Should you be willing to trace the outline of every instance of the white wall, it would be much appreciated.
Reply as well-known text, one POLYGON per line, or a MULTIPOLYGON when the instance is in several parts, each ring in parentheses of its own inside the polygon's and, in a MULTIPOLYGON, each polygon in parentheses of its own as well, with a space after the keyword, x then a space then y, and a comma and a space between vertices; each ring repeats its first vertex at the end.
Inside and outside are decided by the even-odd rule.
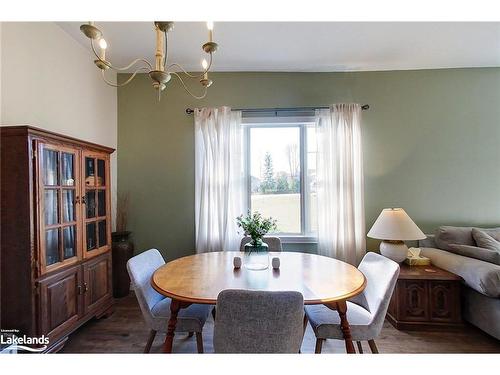
MULTIPOLYGON (((0 103, 0 124, 5 125, 30 125, 111 147, 117 148, 117 89, 107 85, 102 81, 99 70, 94 65, 90 50, 84 48, 60 27, 54 23, 44 22, 18 23, 4 22, 0 27, 0 49, 1 53, 0 66, 0 103)), ((116 199, 117 165, 116 150, 111 159, 111 166, 113 189, 113 213, 116 199)), ((110 76, 113 81, 117 77, 110 76)))

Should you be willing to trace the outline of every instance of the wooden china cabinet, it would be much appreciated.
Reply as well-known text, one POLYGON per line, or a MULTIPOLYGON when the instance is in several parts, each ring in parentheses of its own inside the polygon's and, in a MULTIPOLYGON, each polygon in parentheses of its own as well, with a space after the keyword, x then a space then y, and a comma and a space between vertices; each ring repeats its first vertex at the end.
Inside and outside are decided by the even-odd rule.
POLYGON ((1 328, 19 330, 19 335, 48 336, 50 342, 47 351, 56 351, 62 348, 69 334, 89 319, 108 315, 112 312, 111 241, 111 216, 110 155, 115 149, 102 146, 27 126, 0 127, 1 153, 1 172, 0 176, 1 192, 1 282, 0 286, 1 298, 0 312, 1 328))

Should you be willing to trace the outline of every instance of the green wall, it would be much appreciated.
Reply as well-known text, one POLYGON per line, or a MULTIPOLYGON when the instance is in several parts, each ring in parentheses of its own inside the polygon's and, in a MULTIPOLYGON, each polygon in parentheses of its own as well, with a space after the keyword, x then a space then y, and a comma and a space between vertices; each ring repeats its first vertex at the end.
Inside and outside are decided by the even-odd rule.
MULTIPOLYGON (((340 102, 370 103, 370 111, 364 111, 362 124, 364 156, 366 224, 368 230, 383 207, 403 207, 425 233, 443 224, 500 225, 500 68, 340 73, 211 73, 214 82, 206 99, 197 101, 185 93, 174 77, 158 103, 148 77, 143 74, 118 91, 118 186, 119 192, 129 192, 131 200, 129 228, 134 232, 137 252, 153 247, 161 249, 167 260, 194 253, 194 144, 193 117, 185 114, 185 107, 230 105, 234 108, 316 106, 340 102)), ((292 245, 289 249, 314 251, 311 245, 292 245)), ((376 249, 377 243, 369 240, 368 249, 376 249)))

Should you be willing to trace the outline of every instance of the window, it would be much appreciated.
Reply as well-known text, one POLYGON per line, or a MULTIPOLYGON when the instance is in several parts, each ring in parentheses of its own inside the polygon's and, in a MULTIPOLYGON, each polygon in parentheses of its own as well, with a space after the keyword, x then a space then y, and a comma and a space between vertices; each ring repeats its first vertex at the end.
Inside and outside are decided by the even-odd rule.
POLYGON ((278 229, 276 234, 286 237, 313 237, 317 229, 315 175, 316 177, 316 143, 314 123, 310 118, 275 118, 252 118, 244 119, 246 143, 247 205, 252 212, 258 211, 265 216, 270 216, 277 219, 278 229))

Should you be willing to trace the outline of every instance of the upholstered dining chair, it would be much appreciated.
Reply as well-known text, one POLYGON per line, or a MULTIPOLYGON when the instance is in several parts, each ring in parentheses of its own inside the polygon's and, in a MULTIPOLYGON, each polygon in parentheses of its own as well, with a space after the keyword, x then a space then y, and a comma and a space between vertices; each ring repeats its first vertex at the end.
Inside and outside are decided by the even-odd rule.
POLYGON ((303 296, 298 292, 291 291, 277 292, 240 290, 224 290, 217 296, 217 313, 215 321, 213 343, 215 353, 299 353, 303 336, 303 296))
MULTIPOLYGON (((157 332, 166 332, 168 321, 170 317, 170 305, 171 299, 163 296, 155 291, 151 285, 151 278, 155 270, 166 263, 157 249, 150 249, 131 258, 127 263, 127 267, 139 305, 146 323, 150 330, 150 334, 144 350, 145 354, 149 352, 157 332)), ((190 337, 196 332, 197 347, 198 353, 203 353, 203 345, 202 330, 209 313, 210 306, 194 304, 187 308, 179 310, 176 332, 188 332, 190 337)))
MULTIPOLYGON (((268 250, 272 252, 281 252, 282 250, 282 246, 281 241, 279 237, 267 236, 263 238, 263 242, 267 244, 268 246, 268 250)), ((247 236, 246 236, 242 238, 240 245, 240 251, 244 251, 245 244, 249 243, 251 241, 251 237, 247 236)))
MULTIPOLYGON (((358 352, 363 353, 361 341, 367 340, 372 353, 379 353, 374 340, 380 335, 389 304, 399 273, 399 264, 374 252, 368 252, 364 257, 358 268, 365 275, 367 283, 364 292, 347 302, 347 319, 349 323, 353 341, 357 342, 358 352)), ((340 319, 337 313, 323 305, 305 306, 306 317, 309 321, 317 338, 315 352, 321 354, 322 344, 327 339, 334 339, 343 340, 343 335, 340 325, 340 319)))

